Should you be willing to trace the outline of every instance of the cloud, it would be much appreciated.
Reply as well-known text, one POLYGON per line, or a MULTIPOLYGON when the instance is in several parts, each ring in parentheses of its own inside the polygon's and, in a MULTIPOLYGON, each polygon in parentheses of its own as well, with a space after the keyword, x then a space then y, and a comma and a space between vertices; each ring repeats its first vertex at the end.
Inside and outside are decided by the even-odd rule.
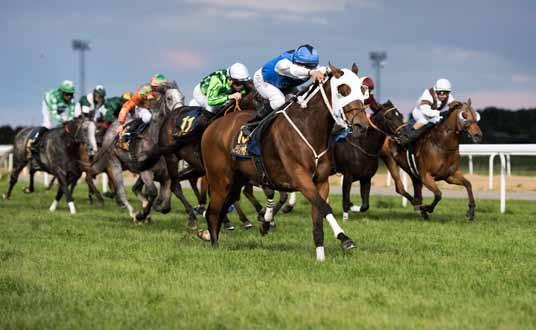
POLYGON ((198 69, 203 67, 207 64, 207 60, 204 56, 197 52, 192 50, 179 50, 171 49, 163 52, 164 63, 172 67, 172 69, 179 71, 189 71, 198 69))
POLYGON ((435 56, 445 58, 454 61, 466 62, 471 61, 479 61, 491 57, 491 54, 481 51, 466 49, 455 47, 437 47, 432 50, 432 55, 435 56))
POLYGON ((513 73, 511 79, 513 83, 520 84, 525 84, 531 82, 535 80, 535 76, 527 74, 521 73, 515 73, 514 75, 513 73))
POLYGON ((297 22, 307 22, 324 25, 328 23, 325 17, 326 13, 340 12, 351 7, 368 8, 375 8, 379 7, 378 1, 368 0, 333 0, 329 1, 321 0, 296 0, 292 1, 282 0, 260 1, 236 0, 189 0, 190 3, 200 5, 200 9, 208 15, 228 18, 233 19, 249 19, 268 16, 278 21, 297 22))
MULTIPOLYGON (((487 107, 495 107, 515 110, 523 108, 536 108, 536 93, 529 91, 513 91, 491 90, 485 90, 481 91, 476 91, 468 93, 463 93, 472 99, 475 108, 479 109, 487 107)), ((460 99, 465 100, 466 97, 460 99)))

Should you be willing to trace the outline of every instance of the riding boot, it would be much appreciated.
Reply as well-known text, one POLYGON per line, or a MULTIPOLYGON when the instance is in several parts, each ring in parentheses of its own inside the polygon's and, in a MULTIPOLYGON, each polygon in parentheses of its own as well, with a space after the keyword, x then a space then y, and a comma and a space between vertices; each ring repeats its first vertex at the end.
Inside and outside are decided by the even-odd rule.
POLYGON ((429 127, 430 126, 426 125, 416 129, 410 129, 412 130, 402 132, 398 137, 399 143, 403 146, 407 146, 417 140, 429 127))
POLYGON ((262 103, 259 102, 256 108, 255 117, 248 121, 244 127, 243 131, 245 135, 250 135, 252 131, 263 118, 273 111, 269 101, 264 99, 262 103))

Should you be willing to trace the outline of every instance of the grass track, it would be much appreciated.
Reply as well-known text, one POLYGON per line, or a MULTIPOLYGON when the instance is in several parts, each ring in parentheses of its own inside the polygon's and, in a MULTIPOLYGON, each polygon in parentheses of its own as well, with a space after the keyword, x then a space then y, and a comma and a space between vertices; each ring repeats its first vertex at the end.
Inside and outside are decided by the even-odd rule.
MULTIPOLYGON (((443 200, 429 222, 421 221, 411 209, 401 208, 399 198, 373 196, 370 211, 366 214, 352 214, 352 221, 342 226, 359 246, 351 253, 343 253, 326 225, 326 263, 315 263, 308 206, 301 198, 294 213, 279 217, 278 228, 266 237, 260 237, 257 229, 222 233, 219 250, 215 250, 185 231, 186 218, 174 199, 172 213, 168 215, 154 214, 154 224, 146 226, 131 226, 125 211, 116 209, 110 200, 103 209, 93 209, 87 202, 84 188, 76 192, 78 215, 69 217, 64 201, 53 215, 47 211, 54 194, 41 189, 30 197, 21 193, 20 182, 11 201, 0 201, 0 329, 22 328, 79 329, 126 328, 239 329, 387 329, 536 329, 536 206, 529 202, 509 201, 507 214, 499 215, 496 201, 478 201, 476 222, 469 225, 464 219, 466 200, 443 200)), ((340 196, 331 196, 334 210, 340 210, 340 196)), ((0 182, 0 191, 5 192, 6 180, 0 182)))

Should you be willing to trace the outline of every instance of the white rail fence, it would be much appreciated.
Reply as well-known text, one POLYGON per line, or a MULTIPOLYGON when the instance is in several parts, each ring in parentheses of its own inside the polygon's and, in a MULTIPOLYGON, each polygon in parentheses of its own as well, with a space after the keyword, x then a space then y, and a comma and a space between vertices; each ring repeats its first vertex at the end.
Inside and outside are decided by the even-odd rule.
MULTIPOLYGON (((498 156, 500 160, 500 171, 499 190, 500 212, 503 213, 506 211, 506 177, 511 175, 511 156, 536 156, 536 144, 462 144, 460 147, 460 155, 468 157, 469 173, 473 175, 473 156, 489 156, 489 190, 493 189, 494 165, 494 159, 498 156)), ((0 145, 0 162, 7 170, 11 171, 13 167, 13 145, 0 145)), ((102 190, 106 193, 108 186, 108 179, 106 175, 102 174, 102 190)), ((402 177, 404 186, 408 187, 408 175, 402 170, 402 177)), ((48 175, 44 174, 44 185, 48 184, 49 180, 48 175)), ((391 185, 392 178, 388 174, 387 179, 387 186, 391 185)), ((407 200, 402 198, 403 205, 407 206, 407 200)))

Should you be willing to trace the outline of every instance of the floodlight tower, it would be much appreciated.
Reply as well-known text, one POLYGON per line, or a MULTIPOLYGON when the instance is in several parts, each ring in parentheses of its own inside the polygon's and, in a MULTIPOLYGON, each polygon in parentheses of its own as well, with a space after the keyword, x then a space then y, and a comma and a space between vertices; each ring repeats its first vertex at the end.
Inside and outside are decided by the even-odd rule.
POLYGON ((376 72, 376 79, 375 83, 376 97, 378 102, 381 103, 381 81, 380 77, 381 73, 381 69, 383 69, 385 62, 387 58, 387 53, 384 51, 372 51, 369 53, 369 57, 376 72))
POLYGON ((75 40, 72 40, 72 46, 73 50, 78 51, 79 51, 80 57, 80 61, 79 65, 80 75, 79 80, 80 78, 80 95, 84 95, 85 93, 85 51, 89 51, 90 49, 90 42, 86 40, 77 39, 73 39, 75 40))

